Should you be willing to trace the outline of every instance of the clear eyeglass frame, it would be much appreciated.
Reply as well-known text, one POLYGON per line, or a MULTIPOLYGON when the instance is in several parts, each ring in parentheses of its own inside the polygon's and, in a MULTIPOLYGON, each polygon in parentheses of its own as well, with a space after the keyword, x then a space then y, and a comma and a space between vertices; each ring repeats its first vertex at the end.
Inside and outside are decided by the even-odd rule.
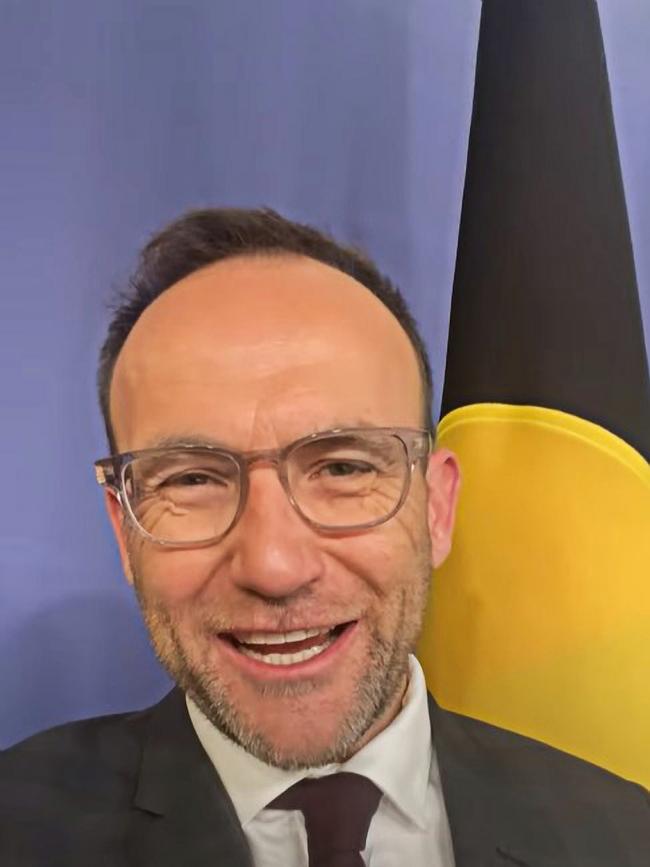
POLYGON ((274 465, 283 488, 291 505, 305 523, 320 531, 336 533, 358 531, 374 528, 392 519, 404 505, 410 490, 413 471, 419 462, 424 463, 433 450, 434 442, 431 432, 423 429, 395 427, 372 427, 368 428, 339 428, 313 433, 276 449, 241 452, 215 446, 191 443, 114 454, 94 462, 96 481, 115 496, 131 525, 143 536, 157 545, 174 548, 197 548, 212 545, 224 538, 236 525, 246 505, 249 487, 249 472, 251 465, 259 463, 274 465), (347 436, 384 435, 398 439, 404 448, 405 470, 402 493, 393 509, 386 515, 362 524, 344 525, 325 524, 314 520, 305 513, 295 499, 288 478, 287 463, 292 453, 301 447, 324 439, 347 436), (130 463, 139 458, 146 458, 192 451, 225 456, 235 463, 239 471, 239 503, 230 523, 223 532, 200 541, 172 541, 159 539, 147 531, 138 521, 133 511, 127 491, 125 474, 130 463))

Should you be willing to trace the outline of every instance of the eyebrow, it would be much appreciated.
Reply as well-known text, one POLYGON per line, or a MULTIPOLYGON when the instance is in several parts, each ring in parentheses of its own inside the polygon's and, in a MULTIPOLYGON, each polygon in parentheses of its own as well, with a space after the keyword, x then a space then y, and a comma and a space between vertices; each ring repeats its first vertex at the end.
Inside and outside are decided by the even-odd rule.
POLYGON ((226 449, 230 448, 226 443, 204 435, 188 434, 172 434, 160 437, 156 437, 146 441, 144 447, 146 449, 160 449, 181 447, 185 446, 215 448, 219 448, 226 449))
MULTIPOLYGON (((232 451, 235 447, 223 441, 205 435, 177 433, 156 437, 146 441, 143 448, 148 449, 157 449, 174 448, 186 446, 224 449, 232 451)), ((360 428, 371 429, 389 426, 372 423, 367 419, 359 418, 348 420, 344 423, 334 423, 331 427, 308 430, 296 439, 330 430, 346 430, 360 428)))

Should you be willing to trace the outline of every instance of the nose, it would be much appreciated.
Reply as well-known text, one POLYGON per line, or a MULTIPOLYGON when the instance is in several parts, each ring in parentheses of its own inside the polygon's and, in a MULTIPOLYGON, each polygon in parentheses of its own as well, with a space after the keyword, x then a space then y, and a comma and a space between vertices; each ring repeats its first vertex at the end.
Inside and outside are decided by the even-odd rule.
POLYGON ((249 488, 246 504, 237 524, 227 539, 231 552, 231 565, 233 580, 240 588, 258 596, 277 602, 297 596, 321 577, 323 569, 322 555, 319 550, 317 533, 303 521, 291 505, 274 468, 267 466, 251 468, 249 476, 249 488))

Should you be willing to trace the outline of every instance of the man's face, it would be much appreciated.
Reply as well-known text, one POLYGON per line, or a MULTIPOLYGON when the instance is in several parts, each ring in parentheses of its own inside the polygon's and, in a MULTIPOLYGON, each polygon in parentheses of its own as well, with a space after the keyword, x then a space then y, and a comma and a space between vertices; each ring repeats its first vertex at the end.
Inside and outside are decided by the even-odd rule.
MULTIPOLYGON (((204 548, 165 548, 145 539, 125 524, 119 505, 109 494, 107 502, 128 576, 134 583, 155 650, 170 673, 215 725, 263 761, 287 768, 343 761, 386 725, 399 709, 407 679, 407 657, 418 637, 432 569, 448 552, 458 476, 453 456, 440 450, 430 459, 427 474, 415 468, 409 497, 396 516, 381 526, 352 533, 323 533, 307 525, 290 505, 272 464, 252 466, 247 504, 237 524, 221 541, 204 548), (289 667, 257 660, 238 650, 237 637, 256 642, 262 634, 337 627, 348 624, 324 652, 289 667)), ((136 324, 117 360, 111 394, 112 420, 120 452, 155 447, 164 441, 206 440, 240 451, 277 448, 313 432, 346 427, 422 427, 421 385, 414 351, 397 321, 365 287, 335 269, 301 256, 237 258, 214 264, 179 282, 151 305, 136 324)))

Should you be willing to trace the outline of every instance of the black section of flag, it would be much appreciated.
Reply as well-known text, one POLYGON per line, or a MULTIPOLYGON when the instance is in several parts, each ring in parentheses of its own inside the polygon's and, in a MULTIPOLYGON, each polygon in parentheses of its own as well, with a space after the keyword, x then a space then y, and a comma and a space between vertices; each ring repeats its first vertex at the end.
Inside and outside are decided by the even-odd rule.
POLYGON ((650 454, 650 384, 630 236, 622 183, 598 11, 593 0, 483 0, 474 103, 454 288, 442 414, 471 403, 496 402, 539 405, 563 410, 598 423, 629 442, 647 458, 650 454))

